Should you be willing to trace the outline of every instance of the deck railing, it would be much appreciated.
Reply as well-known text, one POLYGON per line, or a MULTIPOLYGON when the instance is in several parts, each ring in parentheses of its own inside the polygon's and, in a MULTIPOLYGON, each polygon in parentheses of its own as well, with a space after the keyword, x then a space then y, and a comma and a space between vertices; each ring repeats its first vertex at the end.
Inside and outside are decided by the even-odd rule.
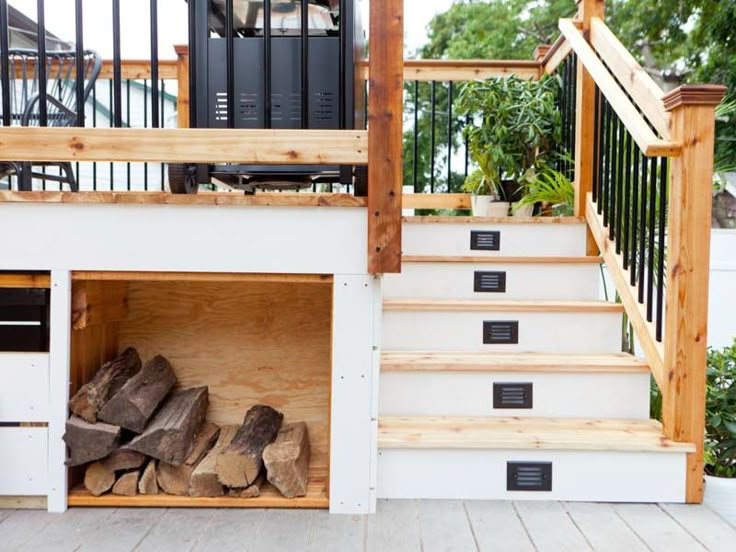
POLYGON ((694 443, 698 450, 687 457, 687 501, 702 502, 702 492, 707 316, 715 110, 726 90, 719 86, 683 86, 666 95, 604 24, 604 0, 578 0, 579 10, 575 20, 560 20, 561 37, 543 62, 547 72, 555 72, 569 60, 576 59, 575 164, 576 214, 586 218, 590 231, 589 253, 602 253, 626 312, 663 396, 662 422, 666 436, 675 441, 694 443))

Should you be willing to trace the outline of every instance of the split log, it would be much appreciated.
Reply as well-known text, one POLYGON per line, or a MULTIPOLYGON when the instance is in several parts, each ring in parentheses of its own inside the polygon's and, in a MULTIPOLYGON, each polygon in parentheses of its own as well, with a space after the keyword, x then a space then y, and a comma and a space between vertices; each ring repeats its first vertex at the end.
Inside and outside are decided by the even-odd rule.
POLYGON ((275 441, 264 449, 263 456, 263 461, 266 467, 268 481, 286 497, 291 498, 307 495, 308 472, 310 453, 310 447, 306 423, 300 422, 283 426, 275 441))
POLYGON ((84 486, 93 496, 99 496, 110 490, 115 483, 115 475, 114 471, 110 470, 99 462, 93 462, 86 467, 84 479, 84 486))
POLYGON ((140 473, 137 469, 136 471, 126 472, 120 476, 113 486, 112 491, 113 494, 124 496, 136 496, 138 491, 138 484, 140 473))
POLYGON ((194 471, 197 466, 212 447, 218 436, 220 429, 217 425, 210 423, 204 423, 197 435, 191 452, 183 464, 177 465, 161 462, 158 467, 157 474, 157 482, 161 489, 166 493, 179 496, 188 496, 190 492, 190 482, 194 471))
POLYGON ((204 420, 208 402, 208 389, 207 386, 175 391, 156 414, 144 432, 136 437, 127 446, 132 449, 167 463, 181 465, 191 453, 194 443, 194 439, 204 420))
POLYGON ((190 496, 197 497, 215 497, 224 495, 224 488, 217 478, 216 467, 217 458, 230 443, 240 427, 236 425, 221 426, 217 441, 214 447, 206 454, 204 458, 195 468, 190 479, 190 496))
POLYGON ((138 490, 141 495, 155 495, 159 493, 159 489, 156 474, 156 459, 151 459, 146 466, 138 482, 138 490))
POLYGON ((136 349, 128 348, 123 354, 113 360, 106 363, 96 372, 91 381, 82 386, 70 401, 69 406, 71 412, 91 423, 97 422, 99 411, 124 385, 130 378, 141 370, 141 361, 136 349))
POLYGON ((121 447, 105 458, 100 461, 108 470, 112 471, 131 470, 141 468, 147 459, 145 455, 137 451, 131 450, 126 447, 121 447))
POLYGON ((170 364, 163 356, 157 356, 147 362, 138 373, 128 380, 125 384, 101 409, 98 416, 101 420, 124 428, 139 434, 143 432, 147 424, 159 406, 177 382, 170 364))
POLYGON ((261 472, 254 483, 245 489, 232 488, 229 492, 229 496, 236 498, 255 498, 259 497, 267 482, 265 472, 261 472))
POLYGON ((76 466, 104 458, 116 449, 121 435, 121 428, 103 423, 92 424, 77 416, 72 416, 66 423, 66 431, 63 438, 70 452, 70 456, 65 464, 69 466, 76 466))
POLYGON ((216 463, 216 469, 219 482, 229 487, 244 488, 250 486, 256 479, 263 467, 262 455, 264 448, 272 442, 277 436, 283 420, 283 414, 268 406, 262 405, 256 405, 246 413, 243 424, 239 429, 230 444, 218 457, 216 463))

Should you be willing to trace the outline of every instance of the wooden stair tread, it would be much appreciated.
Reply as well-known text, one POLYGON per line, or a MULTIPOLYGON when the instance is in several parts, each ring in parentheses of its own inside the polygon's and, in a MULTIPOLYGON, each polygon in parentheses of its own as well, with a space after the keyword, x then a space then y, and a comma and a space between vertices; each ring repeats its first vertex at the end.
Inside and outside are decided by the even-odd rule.
POLYGON ((661 424, 653 420, 600 420, 553 418, 489 417, 380 417, 378 427, 378 447, 385 449, 528 449, 651 452, 695 452, 695 446, 687 443, 676 443, 663 436, 661 424))
POLYGON ((422 224, 431 224, 435 223, 444 224, 549 224, 584 224, 586 220, 582 217, 489 217, 455 216, 407 216, 402 218, 403 222, 407 223, 422 224))
POLYGON ((622 353, 594 355, 552 354, 540 353, 495 353, 428 351, 384 351, 381 358, 381 369, 385 372, 538 372, 565 373, 649 373, 649 366, 645 359, 622 353))
POLYGON ((623 305, 604 301, 566 301, 544 300, 479 300, 473 299, 461 300, 449 299, 416 299, 396 298, 394 299, 385 299, 383 303, 383 311, 451 311, 484 312, 498 311, 507 312, 580 312, 588 313, 599 312, 623 312, 623 305))
POLYGON ((506 264, 601 264, 603 261, 601 257, 595 256, 561 257, 549 256, 530 256, 524 257, 502 256, 422 256, 404 255, 401 262, 408 263, 483 263, 506 264))

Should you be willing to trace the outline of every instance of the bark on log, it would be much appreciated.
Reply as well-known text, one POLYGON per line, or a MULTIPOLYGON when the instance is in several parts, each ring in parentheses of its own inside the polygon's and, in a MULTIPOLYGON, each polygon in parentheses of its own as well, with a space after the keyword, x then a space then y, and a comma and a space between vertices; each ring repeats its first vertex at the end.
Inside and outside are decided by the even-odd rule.
POLYGON ((236 498, 255 498, 259 497, 267 482, 265 472, 261 472, 254 483, 245 489, 234 488, 229 490, 229 496, 236 498))
POLYGON ((191 453, 194 443, 194 439, 204 420, 208 402, 208 387, 197 387, 174 392, 154 417, 144 432, 132 440, 127 447, 170 464, 181 465, 191 453))
POLYGON ((97 422, 99 411, 125 384, 133 376, 141 370, 141 361, 136 349, 128 348, 118 357, 106 363, 96 372, 91 381, 82 386, 70 401, 69 406, 71 412, 91 423, 97 422))
POLYGON ((256 405, 246 413, 243 424, 239 429, 229 446, 218 456, 216 469, 219 482, 229 487, 244 488, 250 486, 256 479, 263 467, 262 455, 264 448, 272 442, 277 436, 283 420, 283 414, 268 406, 262 405, 256 405))
POLYGON ((216 497, 224 495, 224 488, 217 478, 216 467, 217 458, 230 443, 240 427, 236 425, 229 425, 221 427, 217 441, 214 447, 207 453, 202 461, 195 467, 190 480, 190 496, 195 497, 216 497))
POLYGON ((126 384, 101 408, 98 417, 104 421, 124 428, 139 434, 143 432, 147 424, 157 409, 177 382, 170 364, 163 356, 157 356, 147 362, 138 373, 128 380, 126 384))
POLYGON ((124 496, 136 496, 138 491, 138 484, 140 472, 136 470, 137 471, 126 472, 120 476, 113 486, 112 491, 113 494, 124 496))
POLYGON ((126 447, 121 447, 105 458, 100 461, 108 470, 113 471, 129 470, 141 468, 147 459, 145 455, 137 451, 131 450, 126 447))
POLYGON ((310 453, 310 447, 306 423, 300 422, 283 426, 275 441, 264 449, 263 459, 267 472, 268 481, 286 497, 291 498, 307 495, 308 472, 310 453))
POLYGON ((146 466, 138 482, 138 490, 141 495, 155 495, 159 493, 159 489, 157 481, 156 470, 156 459, 151 459, 146 466))
POLYGON ((100 496, 112 488, 115 483, 115 475, 114 471, 110 470, 99 462, 93 462, 86 467, 84 479, 84 486, 93 496, 100 496))
POLYGON ((72 416, 66 423, 66 431, 63 438, 69 449, 70 455, 65 465, 75 466, 101 459, 107 456, 117 448, 121 433, 121 428, 103 423, 92 424, 77 416, 72 416))
POLYGON ((157 474, 158 485, 166 493, 179 496, 190 496, 190 482, 194 471, 197 466, 212 447, 218 436, 220 429, 217 425, 210 423, 204 423, 197 435, 191 452, 182 465, 175 465, 164 462, 159 463, 157 474))

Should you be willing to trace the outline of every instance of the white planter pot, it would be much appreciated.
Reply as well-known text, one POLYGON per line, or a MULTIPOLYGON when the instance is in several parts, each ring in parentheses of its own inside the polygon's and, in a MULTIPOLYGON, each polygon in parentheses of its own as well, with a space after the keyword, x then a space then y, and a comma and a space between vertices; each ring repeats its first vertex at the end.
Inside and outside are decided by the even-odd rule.
POLYGON ((471 198, 471 203, 473 216, 480 217, 504 217, 508 216, 509 208, 509 202, 504 202, 496 201, 493 196, 487 196, 473 195, 471 198))
POLYGON ((517 208, 516 206, 519 204, 514 204, 512 207, 513 216, 518 217, 533 217, 534 205, 527 205, 517 208))
POLYGON ((705 475, 705 486, 704 503, 731 524, 736 525, 736 478, 721 478, 705 475))

